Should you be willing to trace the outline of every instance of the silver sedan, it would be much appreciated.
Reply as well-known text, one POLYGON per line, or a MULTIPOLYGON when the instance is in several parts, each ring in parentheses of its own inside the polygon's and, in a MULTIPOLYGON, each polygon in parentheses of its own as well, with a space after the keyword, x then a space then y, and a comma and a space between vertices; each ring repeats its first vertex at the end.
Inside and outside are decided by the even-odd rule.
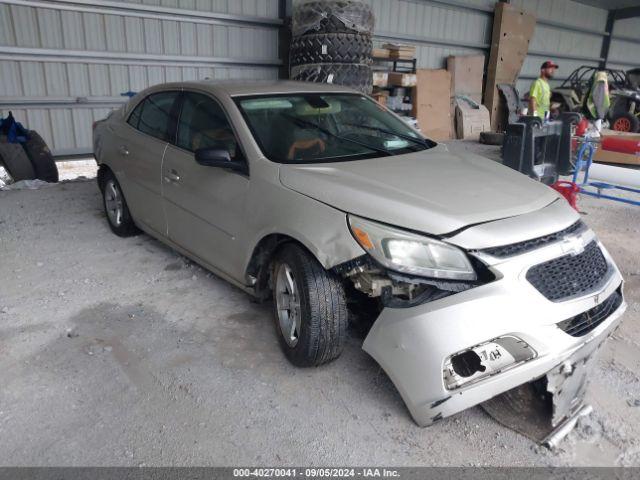
POLYGON ((544 388, 555 397, 554 426, 575 414, 589 372, 586 367, 600 343, 618 326, 624 309, 621 274, 603 245, 555 191, 495 162, 470 154, 454 155, 443 145, 432 142, 370 98, 342 87, 288 82, 220 83, 205 81, 158 85, 140 93, 94 127, 94 149, 99 168, 99 184, 110 229, 122 237, 144 231, 261 300, 273 299, 275 326, 285 356, 297 366, 316 366, 337 358, 343 350, 348 322, 358 322, 368 331, 363 347, 391 377, 417 423, 427 425, 521 385, 545 379, 544 388), (558 378, 567 382, 565 390, 557 387, 558 378))

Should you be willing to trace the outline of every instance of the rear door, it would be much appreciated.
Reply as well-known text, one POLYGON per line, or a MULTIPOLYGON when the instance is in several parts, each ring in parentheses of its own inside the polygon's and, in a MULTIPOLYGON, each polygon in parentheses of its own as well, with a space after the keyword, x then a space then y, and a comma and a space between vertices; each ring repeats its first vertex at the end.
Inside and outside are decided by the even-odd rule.
POLYGON ((161 169, 162 161, 171 131, 175 131, 175 117, 174 110, 180 93, 176 91, 153 93, 139 103, 128 118, 124 134, 119 137, 119 144, 115 146, 116 155, 120 157, 122 169, 116 174, 121 185, 130 210, 134 219, 160 234, 166 235, 167 227, 162 204, 161 185, 161 169))
POLYGON ((184 92, 178 124, 176 141, 168 146, 164 158, 162 170, 163 197, 167 218, 169 239, 223 272, 238 280, 243 279, 240 267, 242 253, 237 244, 244 231, 244 211, 249 182, 248 175, 221 168, 202 166, 196 162, 194 152, 201 148, 223 148, 228 150, 232 159, 246 160, 228 117, 219 102, 209 95, 193 92, 184 92))

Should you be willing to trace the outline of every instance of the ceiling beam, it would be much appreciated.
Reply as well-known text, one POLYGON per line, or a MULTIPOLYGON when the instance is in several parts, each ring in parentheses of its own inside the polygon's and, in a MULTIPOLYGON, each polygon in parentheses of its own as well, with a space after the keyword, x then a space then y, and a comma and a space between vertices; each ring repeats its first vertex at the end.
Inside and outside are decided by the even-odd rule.
POLYGON ((606 68, 607 63, 609 58, 609 54, 611 41, 611 35, 613 31, 614 25, 616 18, 616 11, 612 10, 608 12, 608 14, 605 29, 607 35, 602 38, 601 50, 600 55, 601 59, 598 66, 602 69, 606 68))
POLYGON ((629 7, 613 10, 612 10, 615 14, 615 20, 620 20, 629 18, 640 17, 640 6, 633 7, 629 7))

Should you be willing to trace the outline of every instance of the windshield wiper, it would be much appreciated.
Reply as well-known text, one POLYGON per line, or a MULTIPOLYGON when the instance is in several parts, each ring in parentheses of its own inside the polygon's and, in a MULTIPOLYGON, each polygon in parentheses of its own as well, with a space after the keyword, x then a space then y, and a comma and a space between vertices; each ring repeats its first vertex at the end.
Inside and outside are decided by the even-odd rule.
POLYGON ((334 134, 334 133, 316 124, 316 123, 304 120, 284 113, 281 115, 290 120, 300 126, 305 126, 313 128, 331 137, 341 140, 353 143, 379 153, 386 154, 384 155, 390 156, 395 155, 388 150, 370 145, 365 142, 362 142, 354 139, 342 137, 342 136, 334 134))
POLYGON ((361 125, 348 123, 342 125, 357 127, 380 132, 395 136, 418 144, 425 147, 430 148, 433 146, 430 140, 426 139, 417 138, 407 135, 399 133, 389 130, 383 128, 365 125, 361 125))

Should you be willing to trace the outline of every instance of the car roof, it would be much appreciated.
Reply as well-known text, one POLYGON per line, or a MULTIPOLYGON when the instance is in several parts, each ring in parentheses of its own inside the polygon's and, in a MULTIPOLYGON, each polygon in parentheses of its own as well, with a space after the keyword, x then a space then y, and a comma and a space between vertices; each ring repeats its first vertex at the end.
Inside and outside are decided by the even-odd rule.
POLYGON ((348 87, 323 83, 304 82, 284 80, 210 80, 206 80, 179 82, 161 85, 157 85, 154 89, 163 90, 163 87, 170 88, 193 88, 201 90, 207 90, 218 95, 239 96, 243 96, 269 94, 274 94, 323 92, 342 92, 357 93, 356 91, 348 87))
POLYGON ((219 98, 223 96, 231 97, 275 94, 318 93, 362 93, 348 87, 323 83, 304 82, 284 80, 217 80, 207 79, 205 80, 167 83, 155 85, 137 93, 126 105, 124 111, 126 116, 138 102, 150 94, 164 91, 190 89, 207 91, 219 98))

